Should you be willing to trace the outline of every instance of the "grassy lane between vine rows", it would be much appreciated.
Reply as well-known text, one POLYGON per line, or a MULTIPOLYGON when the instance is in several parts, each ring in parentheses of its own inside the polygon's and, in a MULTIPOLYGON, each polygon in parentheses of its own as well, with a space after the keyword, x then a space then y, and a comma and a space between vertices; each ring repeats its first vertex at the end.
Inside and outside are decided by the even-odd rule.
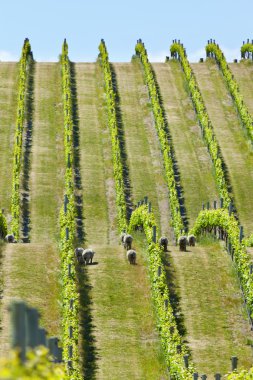
POLYGON ((253 224, 251 212, 252 204, 250 194, 253 194, 253 172, 251 168, 253 167, 253 153, 244 135, 231 98, 224 82, 222 75, 219 71, 214 61, 209 60, 202 64, 191 64, 194 71, 209 115, 223 156, 228 169, 236 206, 238 212, 240 223, 245 227, 245 235, 252 233, 253 228, 253 224))
POLYGON ((244 99, 244 101, 251 115, 253 115, 253 65, 251 60, 244 60, 239 63, 230 63, 229 66, 234 76, 234 78, 237 82, 239 86, 240 91, 244 99))
POLYGON ((169 247, 167 272, 169 280, 173 283, 175 293, 179 300, 181 310, 178 318, 183 321, 186 329, 185 338, 191 350, 194 363, 198 372, 207 374, 211 378, 216 373, 224 374, 230 371, 231 365, 230 356, 237 356, 239 360, 238 367, 247 369, 251 367, 253 358, 251 345, 253 341, 253 336, 242 299, 242 295, 235 269, 229 256, 219 243, 208 238, 202 238, 201 242, 195 247, 188 247, 187 252, 180 252, 174 247, 169 247))
POLYGON ((197 123, 196 117, 186 87, 185 79, 178 61, 171 61, 167 63, 158 63, 152 64, 161 93, 162 99, 172 138, 180 174, 180 180, 184 194, 184 199, 189 225, 191 227, 195 220, 203 203, 219 199, 213 174, 212 162, 206 147, 202 139, 200 129, 197 123))
POLYGON ((120 98, 120 106, 124 131, 126 148, 126 153, 128 158, 129 172, 133 199, 136 203, 146 195, 151 202, 153 211, 160 226, 161 234, 169 237, 170 241, 173 235, 169 224, 170 218, 168 194, 168 190, 164 174, 162 156, 156 131, 153 124, 154 122, 148 102, 148 95, 146 87, 143 82, 143 77, 139 62, 135 62, 129 63, 117 63, 113 64, 116 76, 120 98))
POLYGON ((35 63, 34 90, 34 119, 32 125, 31 151, 28 164, 30 168, 27 174, 28 187, 30 187, 29 199, 31 238, 32 244, 14 244, 5 246, 3 253, 3 281, 4 285, 3 300, 3 312, 1 348, 2 354, 8 346, 9 336, 9 321, 7 309, 10 302, 15 299, 20 299, 37 308, 41 314, 41 324, 48 332, 50 336, 55 335, 60 336, 60 310, 59 253, 57 243, 59 232, 58 220, 60 207, 63 200, 63 172, 65 164, 63 152, 63 128, 61 86, 61 77, 59 64, 35 63))
POLYGON ((138 247, 138 265, 130 266, 126 259, 123 247, 119 245, 119 240, 116 222, 115 192, 112 168, 110 134, 107 126, 106 111, 104 100, 103 78, 100 68, 95 64, 75 64, 80 136, 80 163, 83 192, 83 211, 86 240, 86 245, 95 248, 94 264, 83 268, 81 278, 83 282, 81 291, 84 310, 84 340, 83 345, 84 377, 107 380, 130 379, 165 379, 167 375, 164 365, 158 336, 155 329, 154 314, 150 297, 150 287, 148 281, 144 246, 138 247))
POLYGON ((0 155, 1 179, 0 202, 0 207, 5 209, 5 214, 9 220, 10 216, 10 205, 11 207, 10 197, 12 186, 12 174, 13 154, 13 150, 15 126, 16 117, 17 101, 18 70, 18 63, 10 62, 0 62, 0 136, 1 146, 0 155))

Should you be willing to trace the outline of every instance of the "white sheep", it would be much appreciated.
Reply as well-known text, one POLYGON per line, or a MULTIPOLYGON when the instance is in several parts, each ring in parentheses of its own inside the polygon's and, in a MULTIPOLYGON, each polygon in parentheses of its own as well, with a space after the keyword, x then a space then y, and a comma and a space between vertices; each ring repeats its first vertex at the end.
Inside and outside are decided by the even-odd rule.
POLYGON ((92 259, 93 259, 95 253, 91 248, 85 249, 79 247, 75 249, 75 253, 78 263, 82 264, 83 263, 87 265, 87 264, 92 263, 92 259))

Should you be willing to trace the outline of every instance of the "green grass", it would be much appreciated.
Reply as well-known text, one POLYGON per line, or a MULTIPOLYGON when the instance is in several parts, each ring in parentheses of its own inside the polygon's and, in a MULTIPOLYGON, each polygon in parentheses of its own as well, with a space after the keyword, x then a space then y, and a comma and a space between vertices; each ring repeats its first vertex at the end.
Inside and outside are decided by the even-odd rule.
POLYGON ((238 212, 240 223, 244 226, 246 235, 251 233, 253 229, 251 210, 252 203, 250 194, 253 192, 253 173, 251 169, 253 166, 253 152, 245 138, 231 98, 228 92, 221 74, 218 70, 215 63, 210 60, 205 63, 192 65, 194 71, 201 91, 219 144, 226 164, 228 169, 236 206, 238 212))
POLYGON ((16 118, 17 96, 18 74, 18 63, 1 62, 0 67, 0 109, 1 113, 0 124, 0 137, 1 145, 0 156, 1 178, 0 207, 5 209, 6 216, 10 217, 10 195, 12 187, 12 173, 13 149, 15 126, 16 118))
POLYGON ((213 174, 213 168, 209 154, 202 139, 200 130, 188 92, 186 90, 186 85, 182 71, 179 62, 172 61, 164 64, 153 64, 154 69, 160 90, 171 134, 180 175, 180 182, 182 186, 184 199, 189 225, 191 227, 204 203, 218 199, 218 194, 213 174))
POLYGON ((181 313, 183 317, 186 329, 185 338, 192 352, 192 357, 198 372, 210 375, 216 373, 226 374, 231 368, 230 356, 238 356, 240 367, 249 368, 252 363, 252 349, 248 343, 252 340, 252 334, 243 303, 237 276, 231 260, 226 251, 222 249, 219 243, 209 238, 203 238, 196 247, 188 247, 188 252, 179 252, 177 248, 171 246, 168 256, 169 267, 167 267, 169 275, 174 279, 175 291, 180 300, 181 313))
POLYGON ((164 174, 162 157, 158 139, 155 128, 153 125, 153 119, 148 102, 148 95, 146 87, 143 82, 143 78, 141 68, 137 61, 129 64, 114 64, 120 98, 120 107, 122 114, 122 118, 125 137, 125 141, 131 186, 133 203, 136 203, 145 196, 148 196, 151 202, 154 213, 162 234, 169 235, 170 239, 172 234, 169 223, 170 216, 168 200, 168 192, 164 174))
POLYGON ((34 95, 34 116, 31 159, 30 182, 30 193, 31 199, 30 203, 31 215, 31 242, 40 242, 51 240, 55 242, 59 234, 59 226, 58 221, 59 215, 59 211, 63 201, 64 177, 65 162, 63 142, 64 127, 62 109, 62 100, 61 77, 60 67, 58 63, 36 63, 34 79, 35 86, 34 95))
POLYGON ((143 248, 138 249, 138 266, 130 266, 126 259, 123 247, 119 245, 119 234, 117 230, 114 182, 112 168, 110 135, 108 130, 101 69, 95 64, 75 64, 76 75, 80 138, 80 169, 82 180, 82 191, 84 226, 87 247, 92 246, 96 252, 94 259, 96 265, 86 267, 80 279, 81 288, 82 318, 83 333, 82 354, 84 364, 84 374, 87 378, 106 379, 166 379, 166 374, 159 339, 155 327, 155 322, 145 264, 144 252, 143 248))

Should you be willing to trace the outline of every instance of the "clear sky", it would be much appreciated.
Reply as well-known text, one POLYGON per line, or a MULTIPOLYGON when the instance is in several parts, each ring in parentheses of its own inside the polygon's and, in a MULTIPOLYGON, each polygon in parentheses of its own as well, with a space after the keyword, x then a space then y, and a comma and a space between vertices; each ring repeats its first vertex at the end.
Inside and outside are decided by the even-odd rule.
POLYGON ((95 61, 98 53, 97 48, 101 38, 105 39, 111 61, 130 61, 137 38, 141 38, 145 44, 151 61, 164 61, 166 55, 169 55, 169 47, 173 39, 180 39, 186 48, 190 61, 198 61, 200 57, 204 57, 204 48, 208 39, 213 38, 219 43, 229 61, 239 57, 242 41, 248 38, 253 39, 253 0, 214 0, 210 1, 200 0, 145 0, 104 0, 0 0, 0 60, 15 60, 19 58, 24 38, 29 37, 35 59, 39 61, 56 61, 60 53, 63 40, 66 36, 69 47, 69 56, 72 61, 95 61))

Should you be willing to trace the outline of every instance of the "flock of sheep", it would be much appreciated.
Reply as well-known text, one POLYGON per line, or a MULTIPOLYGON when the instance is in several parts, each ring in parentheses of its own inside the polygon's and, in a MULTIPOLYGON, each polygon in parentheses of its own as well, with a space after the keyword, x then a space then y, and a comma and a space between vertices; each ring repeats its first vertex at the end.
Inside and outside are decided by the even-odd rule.
MULTIPOLYGON (((133 236, 124 232, 123 232, 120 237, 121 242, 127 251, 126 256, 130 264, 135 265, 137 256, 136 251, 132 248, 133 236)), ((75 249, 75 253, 78 263, 83 264, 92 264, 92 260, 95 253, 93 249, 90 248, 86 249, 79 247, 75 249)), ((179 249, 181 251, 186 251, 187 245, 191 246, 195 246, 195 235, 189 235, 188 237, 182 236, 178 239, 179 249)), ((159 246, 163 248, 164 252, 167 252, 168 244, 168 238, 163 236, 159 240, 159 246)))
MULTIPOLYGON (((133 236, 124 232, 120 235, 121 242, 124 247, 127 251, 126 255, 129 263, 135 265, 137 256, 136 251, 132 248, 133 236)), ((87 265, 88 264, 92 264, 92 262, 95 252, 93 249, 89 248, 85 249, 78 246, 75 250, 75 255, 78 263, 87 265)), ((187 245, 191 246, 195 246, 195 235, 189 235, 188 237, 184 236, 179 237, 178 242, 180 251, 186 251, 187 245)), ((168 238, 163 236, 159 240, 159 246, 163 248, 164 252, 166 252, 168 247, 168 238)), ((5 241, 9 243, 17 243, 13 234, 9 234, 5 237, 5 241)))

